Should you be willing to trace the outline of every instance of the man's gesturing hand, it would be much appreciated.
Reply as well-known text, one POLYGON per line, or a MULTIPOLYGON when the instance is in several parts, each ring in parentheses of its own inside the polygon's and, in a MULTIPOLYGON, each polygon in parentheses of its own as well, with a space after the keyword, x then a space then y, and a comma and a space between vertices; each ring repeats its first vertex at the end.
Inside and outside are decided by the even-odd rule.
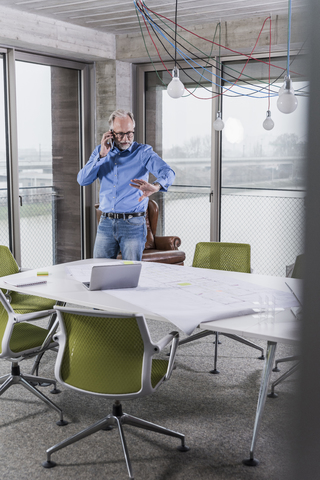
POLYGON ((158 183, 158 185, 151 184, 147 182, 144 180, 137 179, 133 179, 132 182, 134 182, 135 183, 130 183, 130 187, 131 186, 138 189, 142 191, 143 195, 139 198, 139 202, 143 200, 144 198, 148 197, 154 193, 158 192, 159 191, 161 187, 158 183))

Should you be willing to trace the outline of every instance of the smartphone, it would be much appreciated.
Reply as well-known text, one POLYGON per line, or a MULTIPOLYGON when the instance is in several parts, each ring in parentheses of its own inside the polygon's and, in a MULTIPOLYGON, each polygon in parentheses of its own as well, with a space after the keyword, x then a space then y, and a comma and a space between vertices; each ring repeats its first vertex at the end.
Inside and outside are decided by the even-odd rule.
MULTIPOLYGON (((114 142, 112 138, 108 140, 107 143, 111 146, 111 150, 112 150, 114 146, 114 142)), ((112 128, 110 131, 113 133, 113 132, 112 128)))

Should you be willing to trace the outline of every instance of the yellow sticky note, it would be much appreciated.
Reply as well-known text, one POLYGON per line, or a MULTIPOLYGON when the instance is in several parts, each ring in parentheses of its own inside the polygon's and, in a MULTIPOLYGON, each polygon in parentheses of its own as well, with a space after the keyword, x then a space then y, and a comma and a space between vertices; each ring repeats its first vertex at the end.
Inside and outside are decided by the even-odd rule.
POLYGON ((190 283, 185 282, 183 283, 178 283, 179 286, 188 286, 192 284, 190 283))

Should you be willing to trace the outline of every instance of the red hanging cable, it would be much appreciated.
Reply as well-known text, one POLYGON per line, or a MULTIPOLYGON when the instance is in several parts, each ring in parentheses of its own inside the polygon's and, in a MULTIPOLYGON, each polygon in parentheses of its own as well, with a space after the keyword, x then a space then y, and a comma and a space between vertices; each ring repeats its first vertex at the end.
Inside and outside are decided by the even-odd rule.
MULTIPOLYGON (((219 93, 211 97, 200 97, 196 95, 188 89, 186 87, 185 89, 188 93, 198 99, 205 100, 212 99, 222 95, 227 92, 231 90, 240 79, 242 74, 246 67, 250 59, 253 58, 252 55, 256 47, 261 35, 264 28, 265 24, 268 19, 271 19, 271 17, 267 17, 264 21, 255 44, 249 56, 247 55, 248 58, 238 77, 232 85, 222 93, 219 93)), ((145 18, 143 15, 144 22, 148 32, 150 38, 158 54, 160 60, 162 64, 168 73, 172 76, 171 72, 168 69, 164 63, 157 47, 154 41, 147 25, 147 23, 145 18)), ((269 89, 270 87, 270 76, 269 78, 269 89)), ((269 62, 269 70, 270 68, 270 60, 269 62)), ((266 63, 268 62, 263 62, 266 63)))
POLYGON ((172 74, 167 68, 162 59, 158 49, 154 41, 147 25, 147 23, 145 17, 143 16, 144 21, 147 31, 152 42, 157 52, 161 62, 167 72, 172 76, 172 74))
MULTIPOLYGON (((206 38, 199 35, 193 32, 178 24, 176 25, 178 26, 187 32, 199 38, 215 45, 219 47, 221 47, 229 51, 238 55, 244 56, 248 58, 268 65, 270 63, 254 57, 251 56, 253 55, 248 55, 234 50, 228 47, 219 44, 206 38)), ((167 17, 156 12, 151 9, 144 3, 143 4, 144 8, 150 12, 174 24, 175 24, 175 22, 167 17)), ((275 68, 276 68, 280 69, 284 71, 287 69, 277 65, 271 65, 275 68)), ((297 75, 302 75, 296 72, 291 72, 296 74, 297 75)))

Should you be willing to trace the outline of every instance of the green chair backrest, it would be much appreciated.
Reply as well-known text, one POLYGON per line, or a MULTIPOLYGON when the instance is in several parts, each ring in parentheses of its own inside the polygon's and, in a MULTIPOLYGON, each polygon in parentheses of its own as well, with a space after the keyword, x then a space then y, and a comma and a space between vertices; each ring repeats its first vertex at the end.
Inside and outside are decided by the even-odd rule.
POLYGON ((3 291, 4 290, 0 289, 0 354, 2 354, 2 348, 3 336, 5 332, 8 322, 9 317, 8 312, 8 311, 12 311, 11 306, 8 304, 3 291))
POLYGON ((19 272, 19 268, 12 254, 7 246, 0 245, 0 276, 4 276, 17 273, 19 272))
POLYGON ((5 332, 7 326, 8 320, 8 314, 4 308, 1 302, 0 303, 0 355, 2 352, 2 344, 3 336, 5 332))
POLYGON ((247 273, 251 273, 251 249, 249 244, 217 242, 199 242, 196 246, 192 267, 242 272, 247 273))
POLYGON ((305 278, 304 277, 304 254, 301 254, 297 256, 296 259, 292 273, 292 278, 301 279, 305 278))
MULTIPOLYGON (((19 272, 19 268, 11 252, 7 246, 0 245, 0 277, 17 273, 19 272)), ((5 293, 6 292, 5 288, 0 290, 5 293)))
POLYGON ((96 317, 63 312, 63 322, 65 326, 66 342, 60 368, 60 377, 66 383, 74 387, 91 392, 106 394, 123 394, 140 391, 142 382, 142 370, 144 351, 144 344, 137 321, 135 317, 123 318, 96 317))

